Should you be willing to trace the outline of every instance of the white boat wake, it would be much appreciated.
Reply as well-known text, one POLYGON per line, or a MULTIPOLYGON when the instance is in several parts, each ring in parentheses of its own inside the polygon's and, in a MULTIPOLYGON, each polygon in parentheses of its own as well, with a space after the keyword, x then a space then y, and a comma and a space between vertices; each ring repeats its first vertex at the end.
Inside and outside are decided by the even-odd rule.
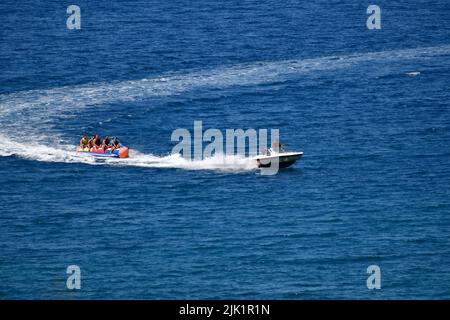
MULTIPOLYGON (((249 86, 280 81, 310 72, 348 68, 364 62, 384 63, 413 59, 429 59, 434 57, 450 55, 450 44, 438 47, 431 47, 374 52, 316 58, 255 63, 193 72, 184 74, 175 74, 138 80, 106 82, 39 90, 32 90, 0 95, 0 138, 3 142, 0 146, 0 156, 16 156, 26 159, 51 162, 82 163, 96 165, 100 162, 88 155, 81 155, 74 152, 75 146, 49 142, 50 138, 46 132, 51 124, 51 117, 78 114, 79 110, 104 104, 139 100, 157 96, 167 96, 201 88, 225 88, 235 86, 249 86), (33 144, 20 144, 24 137, 32 138, 33 144), (14 138, 8 133, 14 132, 14 138)), ((218 156, 207 159, 189 161, 178 155, 172 155, 159 157, 151 154, 143 154, 133 150, 131 146, 129 159, 108 159, 100 163, 108 165, 124 165, 161 168, 179 168, 193 170, 207 169, 216 170, 253 170, 256 166, 251 159, 238 156, 218 156)))
POLYGON ((3 145, 0 149, 0 156, 16 156, 25 159, 46 162, 73 163, 78 163, 92 165, 129 166, 152 168, 170 168, 190 170, 215 170, 231 172, 239 172, 257 169, 256 162, 249 158, 237 155, 218 155, 200 160, 188 160, 184 158, 179 154, 163 156, 158 156, 150 154, 144 154, 134 150, 130 150, 130 157, 125 159, 111 158, 103 158, 99 159, 87 154, 79 153, 75 152, 75 146, 71 145, 64 145, 57 148, 36 143, 26 144, 18 143, 0 134, 0 140, 4 141, 3 145))

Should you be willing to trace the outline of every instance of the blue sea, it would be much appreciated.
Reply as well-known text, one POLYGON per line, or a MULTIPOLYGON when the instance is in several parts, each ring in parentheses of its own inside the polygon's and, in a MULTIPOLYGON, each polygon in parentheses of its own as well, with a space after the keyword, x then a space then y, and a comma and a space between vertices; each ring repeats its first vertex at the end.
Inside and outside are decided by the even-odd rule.
POLYGON ((0 299, 450 299, 450 4, 448 0, 368 1, 180 0, 122 1, 0 1, 0 299), (291 167, 266 176, 249 159, 239 154, 231 166, 216 157, 190 160, 171 153, 176 143, 170 137, 178 127, 193 131, 194 121, 202 121, 203 129, 279 129, 281 141, 292 150, 303 151, 305 155, 291 167), (131 149, 129 159, 99 159, 73 152, 82 134, 116 136, 131 149), (381 29, 368 30, 366 23, 370 3, 381 7, 381 29), (82 288, 71 290, 67 287, 67 266, 80 266, 82 288), (81 29, 67 29, 68 5, 80 6, 81 29), (380 267, 381 289, 368 289, 368 266, 380 267))

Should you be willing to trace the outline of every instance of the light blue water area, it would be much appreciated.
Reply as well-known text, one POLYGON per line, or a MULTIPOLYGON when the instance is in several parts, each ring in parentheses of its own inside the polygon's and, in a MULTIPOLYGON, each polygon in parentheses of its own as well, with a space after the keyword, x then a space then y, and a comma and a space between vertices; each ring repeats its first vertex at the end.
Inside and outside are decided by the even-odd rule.
POLYGON ((382 10, 382 30, 367 30, 367 2, 351 1, 182 1, 76 1, 81 9, 81 30, 66 29, 67 3, 59 1, 4 1, 0 3, 0 292, 0 298, 24 299, 121 298, 166 299, 198 298, 275 299, 374 299, 450 298, 450 110, 450 10, 448 1, 377 1, 382 10), (230 168, 217 159, 189 161, 169 154, 175 144, 170 134, 179 127, 192 131, 195 119, 203 122, 203 129, 280 129, 281 140, 290 148, 306 153, 294 166, 273 176, 263 176, 250 160, 239 159, 230 168), (131 148, 130 159, 97 161, 71 152, 83 133, 117 136, 131 148), (73 264, 81 266, 81 290, 66 289, 66 267, 73 264), (366 268, 374 264, 381 267, 382 290, 368 290, 366 268))

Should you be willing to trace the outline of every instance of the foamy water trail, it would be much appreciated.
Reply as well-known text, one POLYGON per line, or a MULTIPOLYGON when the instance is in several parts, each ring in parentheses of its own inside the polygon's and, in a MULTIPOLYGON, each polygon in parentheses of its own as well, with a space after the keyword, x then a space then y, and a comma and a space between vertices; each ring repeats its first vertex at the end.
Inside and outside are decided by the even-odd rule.
POLYGON ((183 74, 140 79, 141 80, 120 81, 105 83, 93 83, 82 85, 61 87, 52 89, 24 91, 15 93, 0 95, 0 116, 4 116, 12 112, 16 112, 26 109, 37 109, 47 115, 46 113, 58 113, 64 110, 74 109, 74 110, 107 103, 132 101, 155 96, 167 96, 198 88, 223 88, 233 86, 246 86, 272 82, 284 79, 290 75, 323 70, 330 70, 349 67, 358 63, 374 61, 392 61, 431 57, 450 54, 450 44, 439 47, 432 47, 375 52, 336 56, 331 56, 308 59, 289 60, 270 62, 264 62, 205 70, 183 74))
POLYGON ((187 160, 178 154, 163 156, 158 156, 150 154, 144 154, 134 150, 130 150, 130 157, 125 159, 109 158, 96 158, 88 154, 78 153, 74 151, 76 147, 72 145, 56 146, 48 146, 34 143, 26 144, 15 142, 0 134, 0 140, 4 142, 2 148, 0 148, 0 156, 15 156, 36 161, 64 163, 80 163, 92 165, 129 166, 152 168, 173 168, 191 170, 212 170, 234 172, 253 170, 257 168, 255 161, 247 157, 236 155, 218 155, 200 160, 187 160))
POLYGON ((217 154, 212 157, 199 160, 188 160, 177 154, 170 155, 161 157, 147 154, 142 154, 136 151, 125 161, 119 161, 118 164, 121 165, 158 168, 175 168, 191 170, 215 170, 233 172, 238 172, 258 169, 255 161, 244 156, 236 155, 225 155, 217 154))
POLYGON ((95 159, 91 156, 75 152, 75 146, 65 146, 61 145, 50 146, 33 142, 28 143, 26 144, 14 141, 9 137, 0 134, 0 139, 2 142, 0 149, 0 156, 17 156, 26 159, 49 162, 81 163, 91 164, 95 164, 95 159))
MULTIPOLYGON (((0 156, 16 155, 23 158, 41 161, 98 164, 92 157, 78 154, 72 151, 74 146, 62 146, 56 143, 49 145, 50 138, 45 130, 51 116, 80 111, 82 109, 109 103, 132 101, 158 96, 167 96, 201 88, 223 88, 235 86, 248 86, 279 81, 294 76, 310 72, 347 68, 366 62, 383 62, 404 61, 410 59, 423 59, 450 55, 450 44, 438 47, 431 47, 374 52, 337 56, 255 63, 180 74, 134 80, 96 83, 39 90, 32 90, 0 95, 0 140, 9 142, 0 144, 0 156), (8 133, 12 131, 19 138, 24 135, 32 138, 37 143, 25 145, 13 141, 8 133)), ((124 165, 148 167, 193 169, 230 170, 233 166, 239 170, 252 170, 255 166, 253 162, 244 158, 224 159, 220 156, 199 161, 188 161, 177 155, 161 157, 136 152, 130 159, 107 159, 101 163, 113 165, 124 165)))

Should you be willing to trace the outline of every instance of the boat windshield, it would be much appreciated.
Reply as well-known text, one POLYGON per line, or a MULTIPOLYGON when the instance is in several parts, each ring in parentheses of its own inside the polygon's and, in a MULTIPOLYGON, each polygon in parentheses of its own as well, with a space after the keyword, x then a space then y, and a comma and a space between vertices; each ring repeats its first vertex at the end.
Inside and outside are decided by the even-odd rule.
POLYGON ((268 155, 274 155, 276 154, 289 152, 291 151, 287 149, 282 146, 279 146, 278 150, 275 149, 277 148, 270 148, 266 151, 268 151, 268 155))

